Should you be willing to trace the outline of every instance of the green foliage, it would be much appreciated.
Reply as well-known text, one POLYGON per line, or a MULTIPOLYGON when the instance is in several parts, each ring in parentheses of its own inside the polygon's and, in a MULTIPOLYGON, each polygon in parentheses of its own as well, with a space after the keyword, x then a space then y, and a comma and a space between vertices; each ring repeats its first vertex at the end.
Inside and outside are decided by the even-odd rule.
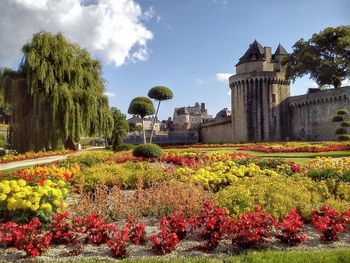
POLYGON ((341 127, 350 127, 350 121, 344 121, 341 123, 341 127))
POLYGON ((337 115, 333 117, 332 122, 340 122, 344 121, 344 117, 341 115, 337 115))
POLYGON ((106 159, 112 156, 113 154, 112 152, 108 152, 96 151, 94 152, 82 152, 78 154, 68 156, 62 164, 62 166, 69 167, 73 165, 74 164, 78 164, 79 166, 86 167, 90 167, 101 162, 106 159))
POLYGON ((134 150, 135 146, 132 144, 123 144, 119 146, 113 151, 129 151, 134 150))
POLYGON ((344 128, 338 128, 335 132, 335 134, 339 135, 340 134, 347 134, 347 130, 344 128))
POLYGON ((108 98, 103 95, 105 89, 100 62, 93 60, 90 54, 76 44, 68 42, 61 33, 55 35, 47 32, 41 32, 34 35, 32 40, 23 46, 24 57, 18 71, 8 71, 4 72, 2 84, 5 88, 5 93, 14 110, 11 143, 13 148, 21 152, 33 150, 37 151, 50 148, 55 149, 60 148, 68 137, 76 141, 83 135, 109 135, 112 127, 112 118, 108 104, 108 98))
POLYGON ((0 135, 0 148, 4 148, 5 146, 5 139, 3 135, 0 135))
POLYGON ((128 113, 131 114, 138 115, 142 118, 146 117, 144 116, 152 115, 156 112, 155 111, 152 101, 149 98, 145 97, 135 97, 131 102, 129 106, 128 113))
POLYGON ((133 154, 135 157, 152 158, 157 158, 161 156, 163 152, 161 148, 158 145, 149 143, 147 144, 143 144, 136 146, 134 150, 133 149, 133 154))
POLYGON ((152 88, 151 88, 148 93, 148 96, 153 99, 160 101, 172 99, 173 97, 173 92, 169 88, 162 86, 156 86, 152 88))
POLYGON ((125 138, 129 129, 129 126, 125 115, 120 112, 121 111, 115 108, 113 106, 111 110, 112 111, 112 115, 114 124, 113 133, 112 131, 113 137, 113 151, 118 151, 119 148, 123 145, 124 141, 125 138))
POLYGON ((347 115, 349 113, 347 109, 341 109, 337 111, 337 115, 347 115))
MULTIPOLYGON (((237 216, 249 211, 253 211, 255 206, 258 205, 269 212, 277 219, 282 219, 294 206, 302 213, 303 217, 308 219, 311 210, 318 207, 327 202, 331 202, 336 203, 338 207, 341 207, 343 211, 347 209, 347 204, 346 200, 337 200, 330 192, 327 185, 324 181, 315 182, 311 179, 306 177, 300 176, 287 177, 279 175, 265 176, 267 175, 258 175, 254 177, 244 177, 231 186, 225 188, 216 194, 216 202, 221 206, 227 207, 232 214, 237 216)), ((346 192, 350 190, 348 185, 346 192)))
POLYGON ((287 77, 292 79, 293 81, 297 78, 310 74, 310 78, 316 81, 319 86, 329 85, 333 85, 335 88, 340 87, 342 81, 350 77, 349 62, 350 58, 350 54, 348 51, 350 44, 350 26, 340 26, 335 28, 329 27, 317 34, 315 34, 308 40, 301 39, 294 44, 293 51, 283 62, 287 67, 287 77))
POLYGON ((350 141, 350 135, 348 134, 342 134, 344 135, 341 135, 337 138, 341 141, 350 141))
POLYGON ((139 179, 143 182, 144 187, 150 187, 152 184, 166 180, 167 176, 162 167, 157 167, 150 164, 146 162, 128 162, 123 164, 108 163, 104 163, 98 164, 84 170, 80 175, 80 179, 84 184, 87 189, 94 189, 97 185, 115 186, 119 186, 124 189, 135 189, 139 179))

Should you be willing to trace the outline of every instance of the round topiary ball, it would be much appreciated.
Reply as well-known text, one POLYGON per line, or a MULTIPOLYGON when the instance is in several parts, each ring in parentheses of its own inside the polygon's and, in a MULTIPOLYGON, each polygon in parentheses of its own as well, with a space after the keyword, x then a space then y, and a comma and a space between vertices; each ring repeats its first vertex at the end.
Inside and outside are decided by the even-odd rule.
POLYGON ((333 117, 332 122, 339 122, 344 121, 344 117, 341 115, 337 115, 333 117))
POLYGON ((347 134, 347 130, 344 128, 340 128, 336 130, 335 133, 336 134, 338 135, 343 134, 347 134))
POLYGON ((342 134, 344 135, 341 135, 337 138, 341 141, 350 141, 350 135, 348 134, 342 134))
POLYGON ((348 114, 348 110, 346 109, 341 109, 337 111, 337 115, 344 115, 348 114))
POLYGON ((145 144, 137 145, 133 151, 133 156, 137 157, 150 158, 157 158, 161 156, 163 152, 161 148, 158 145, 149 143, 145 144))
POLYGON ((350 127, 350 121, 344 121, 341 123, 341 127, 350 127))

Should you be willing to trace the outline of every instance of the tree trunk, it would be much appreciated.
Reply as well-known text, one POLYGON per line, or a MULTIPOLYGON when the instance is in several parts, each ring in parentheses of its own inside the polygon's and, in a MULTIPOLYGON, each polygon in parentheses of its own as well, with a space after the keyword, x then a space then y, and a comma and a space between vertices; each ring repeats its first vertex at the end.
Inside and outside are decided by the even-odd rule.
POLYGON ((155 121, 156 121, 160 105, 160 102, 162 101, 158 101, 158 104, 155 116, 154 117, 152 123, 151 132, 150 139, 150 143, 152 143, 153 134, 154 130, 155 121))
POLYGON ((142 118, 142 130, 143 132, 144 144, 148 143, 146 141, 146 136, 144 126, 144 118, 142 118))

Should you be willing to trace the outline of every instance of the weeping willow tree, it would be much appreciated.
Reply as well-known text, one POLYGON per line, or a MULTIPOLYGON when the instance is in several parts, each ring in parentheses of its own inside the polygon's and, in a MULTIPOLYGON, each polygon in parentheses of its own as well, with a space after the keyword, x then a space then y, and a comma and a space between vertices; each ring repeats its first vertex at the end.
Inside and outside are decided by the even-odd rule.
POLYGON ((108 98, 103 95, 105 89, 104 82, 101 76, 101 64, 97 61, 92 59, 90 54, 76 44, 68 42, 61 33, 54 35, 47 32, 41 32, 34 35, 31 41, 24 45, 23 49, 24 57, 17 71, 7 70, 3 71, 2 84, 5 88, 5 99, 10 102, 13 110, 11 128, 11 144, 13 148, 21 152, 33 150, 54 149, 62 148, 66 140, 79 141, 81 136, 91 136, 95 135, 104 136, 110 135, 113 124, 112 116, 108 104, 108 98))

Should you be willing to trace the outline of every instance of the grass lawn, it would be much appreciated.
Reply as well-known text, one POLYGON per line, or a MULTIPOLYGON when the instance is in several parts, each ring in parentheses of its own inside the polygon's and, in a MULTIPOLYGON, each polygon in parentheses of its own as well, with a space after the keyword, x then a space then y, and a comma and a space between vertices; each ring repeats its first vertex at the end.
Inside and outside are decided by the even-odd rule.
MULTIPOLYGON (((245 253, 240 255, 228 257, 216 258, 201 257, 197 258, 187 258, 169 259, 156 257, 152 257, 143 259, 127 259, 118 262, 129 263, 150 263, 154 262, 175 263, 187 262, 194 263, 266 263, 336 263, 341 262, 345 263, 350 262, 350 248, 340 248, 336 249, 301 251, 276 251, 254 252, 245 253)), ((66 262, 89 263, 97 262, 116 262, 116 260, 98 259, 99 260, 89 259, 69 259, 61 261, 66 262)), ((31 262, 40 262, 35 260, 31 262)))

